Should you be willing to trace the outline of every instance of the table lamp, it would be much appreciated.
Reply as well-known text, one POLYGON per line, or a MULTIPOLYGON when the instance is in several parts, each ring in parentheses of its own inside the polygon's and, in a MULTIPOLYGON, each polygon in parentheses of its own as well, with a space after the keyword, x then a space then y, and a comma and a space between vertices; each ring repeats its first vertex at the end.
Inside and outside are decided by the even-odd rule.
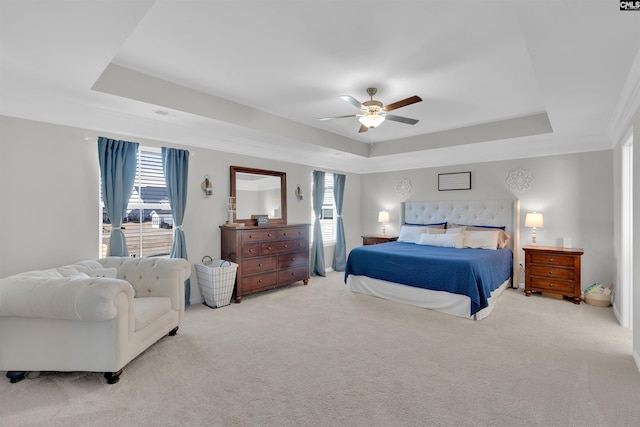
POLYGON ((389 212, 387 211, 380 211, 378 217, 378 222, 380 222, 383 224, 382 227, 382 234, 386 234, 385 225, 385 224, 389 222, 389 212))
POLYGON ((532 245, 536 245, 536 235, 537 231, 536 231, 538 227, 542 228, 544 225, 543 214, 535 212, 526 214, 525 223, 525 227, 532 227, 532 245))

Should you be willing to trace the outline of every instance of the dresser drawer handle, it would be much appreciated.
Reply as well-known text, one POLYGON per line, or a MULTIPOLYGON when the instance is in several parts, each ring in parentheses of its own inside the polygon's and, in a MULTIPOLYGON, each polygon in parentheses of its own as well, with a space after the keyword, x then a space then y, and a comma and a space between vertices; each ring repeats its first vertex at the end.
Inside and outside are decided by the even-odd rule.
POLYGON ((249 249, 249 251, 250 253, 254 252, 254 249, 249 249))
POLYGON ((261 279, 259 279, 258 282, 261 283, 264 281, 261 279))
POLYGON ((261 267, 264 265, 261 263, 259 263, 258 266, 261 267))
POLYGON ((271 237, 271 234, 269 233, 268 232, 267 237, 271 237))
POLYGON ((295 262, 295 257, 293 257, 289 260, 293 262, 294 260, 295 262))
POLYGON ((283 235, 286 236, 287 234, 287 232, 283 232, 283 235))
POLYGON ((551 275, 555 274, 554 273, 553 270, 550 270, 549 273, 551 275))
POLYGON ((553 262, 554 260, 554 258, 549 258, 549 262, 553 262))
POLYGON ((272 247, 268 247, 268 250, 272 250, 272 247))
POLYGON ((554 285, 555 284, 551 283, 550 282, 549 287, 553 287, 554 285))
POLYGON ((284 245, 284 248, 287 249, 288 247, 288 245, 284 245))

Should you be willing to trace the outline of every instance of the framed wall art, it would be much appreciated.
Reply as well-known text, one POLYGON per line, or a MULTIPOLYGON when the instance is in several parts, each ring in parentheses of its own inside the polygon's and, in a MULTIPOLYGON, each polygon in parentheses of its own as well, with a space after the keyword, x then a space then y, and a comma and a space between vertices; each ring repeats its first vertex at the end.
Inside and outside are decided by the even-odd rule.
POLYGON ((465 190, 471 190, 471 172, 459 172, 457 173, 450 173, 438 174, 438 191, 465 190))

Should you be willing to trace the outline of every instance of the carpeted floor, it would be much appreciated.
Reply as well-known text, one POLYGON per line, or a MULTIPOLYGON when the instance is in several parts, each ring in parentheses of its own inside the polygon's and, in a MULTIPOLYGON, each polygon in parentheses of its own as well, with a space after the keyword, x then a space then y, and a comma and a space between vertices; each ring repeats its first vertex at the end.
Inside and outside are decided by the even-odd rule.
POLYGON ((527 298, 518 290, 505 290, 490 318, 476 322, 349 292, 342 282, 342 273, 330 273, 327 278, 312 278, 309 286, 297 285, 245 298, 242 303, 214 309, 201 305, 191 306, 177 336, 164 338, 125 367, 119 384, 107 385, 100 373, 42 373, 39 377, 12 384, 3 375, 0 384, 0 426, 637 426, 640 419, 640 375, 631 357, 631 332, 618 326, 611 309, 536 296, 527 298))

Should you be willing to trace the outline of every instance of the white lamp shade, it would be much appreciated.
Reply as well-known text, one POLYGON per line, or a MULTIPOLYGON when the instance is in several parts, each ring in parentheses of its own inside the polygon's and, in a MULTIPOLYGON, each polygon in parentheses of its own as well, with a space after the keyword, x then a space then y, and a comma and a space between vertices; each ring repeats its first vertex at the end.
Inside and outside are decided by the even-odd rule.
POLYGON ((525 227, 534 227, 539 228, 544 227, 544 223, 543 214, 534 212, 530 213, 526 213, 525 223, 525 227))
POLYGON ((365 126, 368 128, 374 128, 380 125, 385 119, 384 115, 380 115, 375 113, 370 113, 359 117, 359 121, 365 126))
POLYGON ((380 211, 378 217, 378 222, 385 223, 390 221, 389 216, 389 212, 387 211, 380 211))

